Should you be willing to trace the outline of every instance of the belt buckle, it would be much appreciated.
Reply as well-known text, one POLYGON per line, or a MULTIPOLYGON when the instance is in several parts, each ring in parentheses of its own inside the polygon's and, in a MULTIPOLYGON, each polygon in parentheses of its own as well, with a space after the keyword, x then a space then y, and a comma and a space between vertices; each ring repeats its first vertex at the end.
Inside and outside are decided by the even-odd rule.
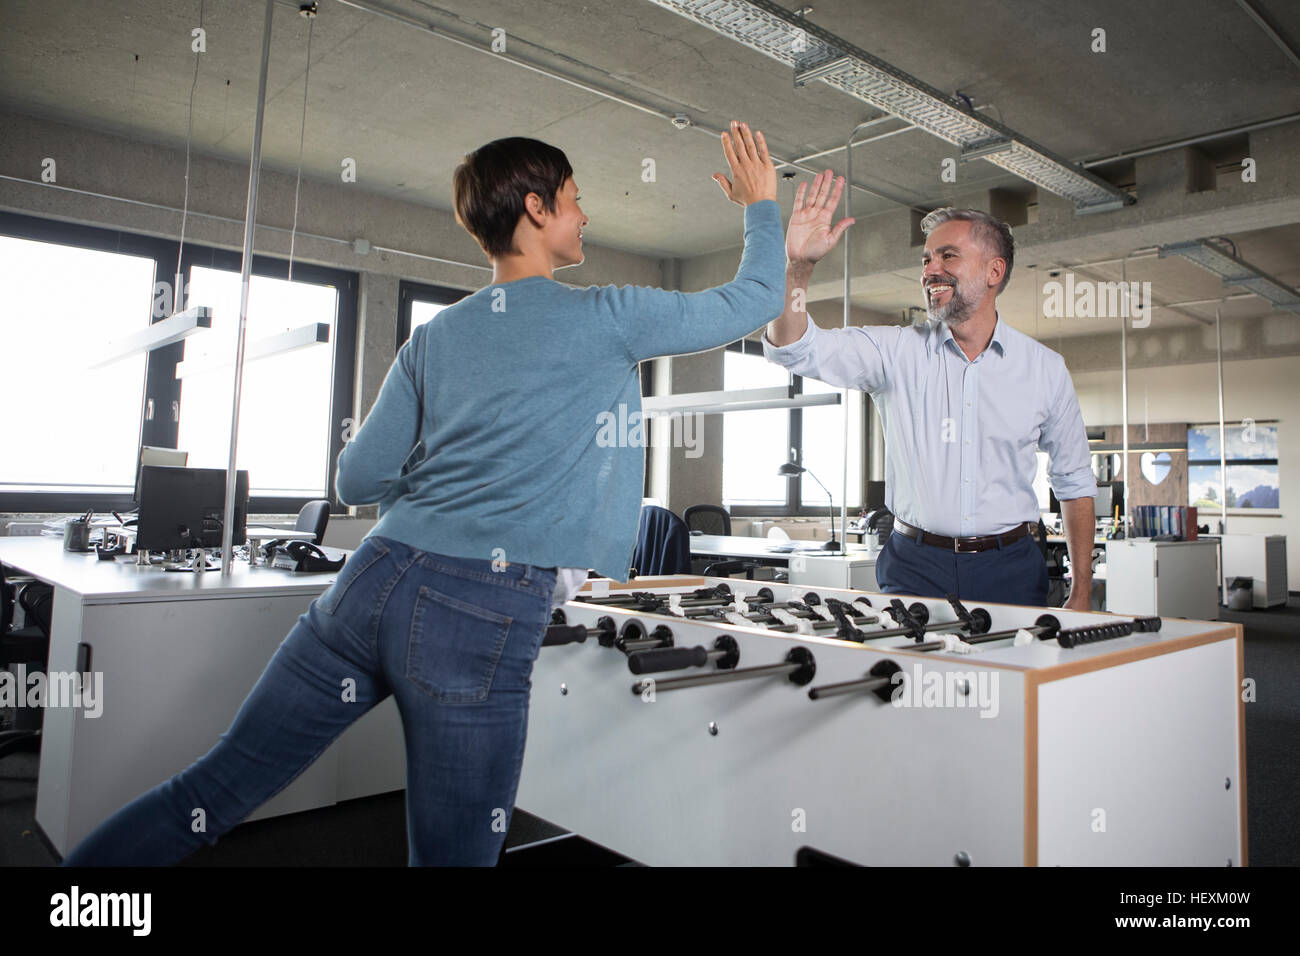
POLYGON ((969 547, 963 547, 963 539, 954 537, 953 542, 953 549, 954 553, 975 553, 979 551, 978 547, 972 542, 969 547))

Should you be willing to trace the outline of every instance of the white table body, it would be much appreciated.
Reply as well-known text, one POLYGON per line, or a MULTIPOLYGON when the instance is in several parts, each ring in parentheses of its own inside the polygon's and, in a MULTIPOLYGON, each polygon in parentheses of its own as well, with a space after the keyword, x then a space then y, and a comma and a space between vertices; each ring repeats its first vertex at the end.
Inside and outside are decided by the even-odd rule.
MULTIPOLYGON (((177 573, 135 566, 130 558, 105 563, 92 554, 67 554, 51 538, 0 539, 0 561, 55 586, 48 671, 73 673, 88 659, 90 672, 101 674, 102 714, 91 718, 85 708, 49 707, 45 711, 35 818, 58 853, 66 854, 102 820, 135 797, 189 765, 215 745, 299 615, 335 580, 332 574, 302 575, 267 567, 251 569, 241 563, 229 577, 218 572, 177 573)), ((355 723, 297 779, 249 818, 257 819, 330 805, 343 800, 405 787, 404 743, 395 703, 390 698, 355 723)))

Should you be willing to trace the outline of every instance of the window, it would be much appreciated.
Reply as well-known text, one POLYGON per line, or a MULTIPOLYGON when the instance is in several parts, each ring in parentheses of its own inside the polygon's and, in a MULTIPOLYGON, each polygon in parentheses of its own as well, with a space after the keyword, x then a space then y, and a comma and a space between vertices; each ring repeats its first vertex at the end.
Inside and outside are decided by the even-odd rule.
MULTIPOLYGON (((321 466, 329 454, 332 350, 339 294, 332 286, 253 275, 250 284, 237 456, 240 468, 249 471, 250 496, 311 499, 327 497, 328 471, 321 466), (248 354, 259 341, 315 323, 329 325, 331 343, 320 343, 259 359, 248 354)), ((234 383, 234 360, 240 303, 240 273, 195 265, 190 269, 188 303, 212 308, 212 329, 186 340, 177 446, 189 453, 190 467, 225 468, 228 462, 231 405, 234 383)))
MULTIPOLYGON (((844 478, 845 450, 844 416, 846 408, 842 405, 802 408, 802 465, 814 474, 833 494, 835 506, 839 507, 844 478)), ((849 509, 861 508, 862 470, 863 403, 861 393, 850 389, 847 407, 849 452, 847 481, 849 509)), ((811 477, 802 481, 801 503, 805 507, 824 509, 830 504, 827 494, 811 477)), ((800 378, 803 394, 840 394, 842 390, 810 378, 800 378)))
MULTIPOLYGON (((789 460, 790 438, 790 411, 783 409, 768 409, 724 414, 723 422, 723 502, 729 508, 738 505, 755 505, 786 506, 788 479, 777 474, 778 467, 789 460)), ((728 391, 788 385, 789 372, 760 356, 727 349, 724 355, 724 389, 728 391)))
MULTIPOLYGON (((1280 490, 1278 470, 1278 439, 1277 422, 1225 422, 1226 454, 1226 506, 1231 513, 1246 514, 1254 513, 1279 514, 1280 490)), ((1218 511, 1223 505, 1221 498, 1219 425, 1214 424, 1188 426, 1188 503, 1202 511, 1218 511)))
MULTIPOLYGON (((0 512, 110 510, 131 507, 140 444, 184 449, 195 467, 226 467, 241 254, 187 245, 181 268, 189 285, 189 305, 213 306, 212 325, 177 343, 117 361, 99 371, 88 367, 112 342, 167 316, 171 289, 161 296, 159 282, 169 282, 177 268, 178 243, 131 234, 0 213, 0 352, 9 360, 0 381, 0 399, 11 412, 7 454, 0 458, 0 512), (177 380, 177 365, 188 357, 191 361, 177 380)), ((286 329, 321 322, 330 326, 330 342, 244 363, 238 467, 250 471, 253 512, 293 513, 309 498, 330 497, 346 419, 351 416, 356 324, 356 274, 296 263, 290 285, 285 261, 254 259, 246 346, 286 329)))
POLYGON ((111 342, 148 328, 156 262, 150 258, 0 235, 0 353, 6 357, 0 379, 0 406, 6 410, 6 449, 0 469, 0 493, 130 495, 133 489, 140 434, 146 358, 141 352, 100 368, 91 368, 111 342))
POLYGON ((406 281, 401 281, 399 288, 399 312, 396 348, 400 349, 414 330, 428 321, 449 305, 453 304, 471 293, 451 288, 406 281))
MULTIPOLYGON (((840 508, 844 466, 843 405, 726 413, 723 419, 723 504, 735 514, 825 515, 831 501, 816 480, 805 475, 790 480, 777 474, 778 467, 791 459, 791 448, 795 449, 795 461, 811 471, 830 490, 836 508, 840 508)), ((723 387, 726 391, 794 385, 796 394, 840 393, 839 389, 791 373, 764 358, 760 342, 746 341, 726 346, 723 387)), ((862 393, 849 391, 849 421, 849 508, 861 508, 864 403, 862 393)))

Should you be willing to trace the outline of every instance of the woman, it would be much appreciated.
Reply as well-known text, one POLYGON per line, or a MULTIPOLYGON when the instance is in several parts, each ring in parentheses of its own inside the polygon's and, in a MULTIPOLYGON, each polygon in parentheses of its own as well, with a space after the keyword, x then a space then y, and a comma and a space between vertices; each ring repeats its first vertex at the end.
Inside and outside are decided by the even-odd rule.
POLYGON ((714 175, 729 199, 745 206, 745 250, 734 282, 693 295, 642 287, 570 287, 552 279, 554 269, 582 263, 582 214, 571 168, 562 151, 533 139, 495 140, 465 157, 453 180, 456 216, 493 262, 493 283, 442 311, 402 346, 368 418, 338 459, 338 497, 351 504, 381 502, 381 518, 330 588, 301 616, 218 743, 202 759, 121 809, 72 851, 64 865, 172 864, 215 840, 290 783, 355 720, 392 693, 399 707, 406 745, 409 852, 411 864, 495 864, 514 804, 525 740, 531 671, 553 606, 575 594, 589 567, 621 581, 627 576, 637 528, 644 452, 636 441, 596 442, 600 421, 640 411, 639 361, 713 348, 742 337, 782 313, 785 256, 775 172, 762 135, 734 122, 721 142, 733 176, 714 175))

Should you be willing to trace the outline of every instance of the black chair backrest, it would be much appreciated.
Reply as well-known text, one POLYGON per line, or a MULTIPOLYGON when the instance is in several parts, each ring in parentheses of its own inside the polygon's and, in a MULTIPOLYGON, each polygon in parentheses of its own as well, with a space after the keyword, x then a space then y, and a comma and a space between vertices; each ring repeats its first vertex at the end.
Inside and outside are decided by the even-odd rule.
POLYGON ((50 637, 54 591, 52 586, 43 582, 34 582, 24 587, 19 597, 19 602, 26 613, 29 623, 34 624, 46 638, 50 637))
POLYGON ((3 564, 0 564, 0 636, 6 634, 10 629, 13 620, 14 602, 13 588, 5 581, 3 564))
POLYGON ((704 504, 687 507, 682 518, 690 531, 700 531, 706 534, 731 536, 730 514, 724 507, 704 504))
POLYGON ((329 507, 331 502, 325 500, 314 500, 306 503, 300 511, 295 526, 296 531, 312 531, 315 536, 312 543, 320 546, 323 542, 324 534, 327 527, 330 515, 329 507))

